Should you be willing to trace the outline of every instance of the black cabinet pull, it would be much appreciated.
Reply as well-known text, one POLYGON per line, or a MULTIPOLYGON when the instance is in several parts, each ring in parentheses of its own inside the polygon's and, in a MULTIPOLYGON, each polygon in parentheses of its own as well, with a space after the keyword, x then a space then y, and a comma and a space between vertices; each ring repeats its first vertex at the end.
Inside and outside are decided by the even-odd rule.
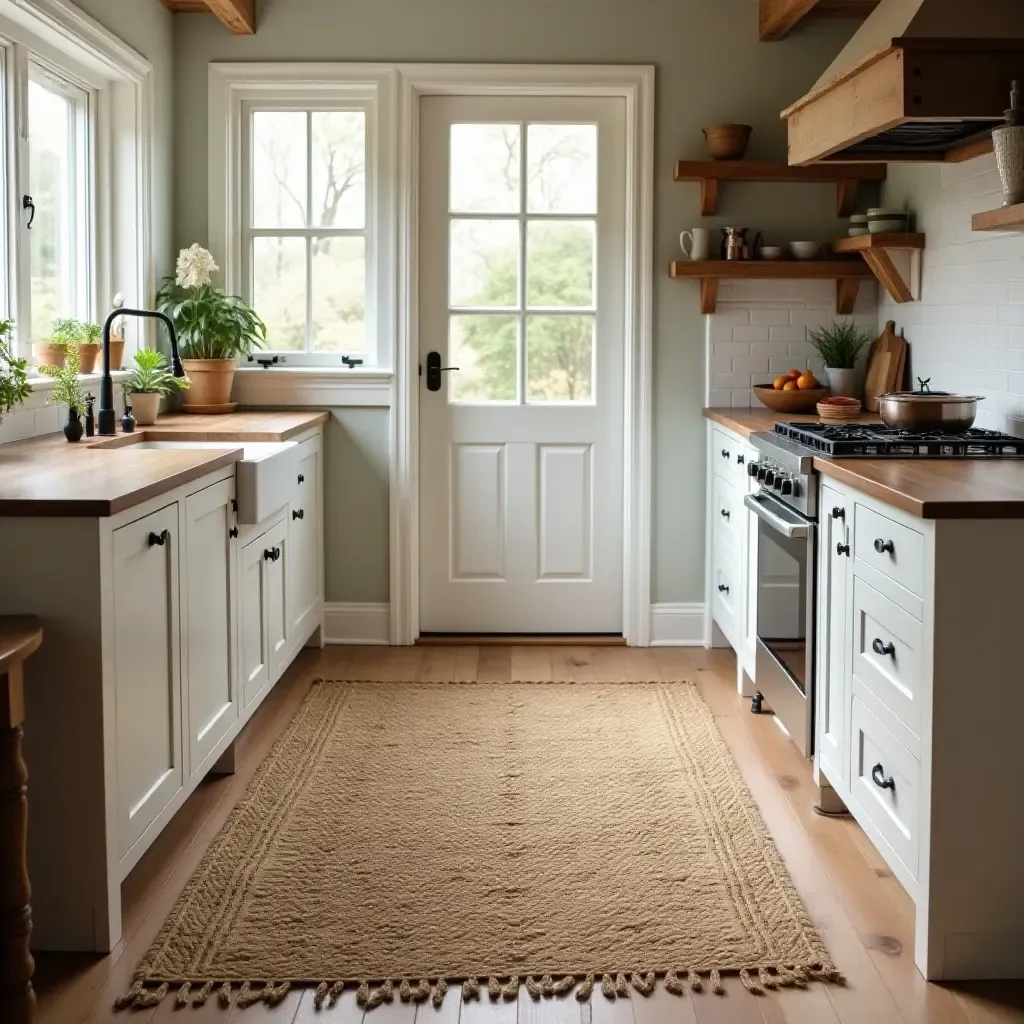
POLYGON ((159 534, 150 531, 148 538, 148 544, 150 547, 155 546, 164 546, 170 537, 170 532, 165 529, 159 534))
POLYGON ((303 508, 298 510, 292 510, 292 520, 300 520, 304 518, 304 512, 303 508))
POLYGON ((727 449, 722 449, 721 452, 721 456, 726 459, 730 458, 730 453, 727 449))
POLYGON ((719 592, 728 593, 730 589, 728 585, 720 584, 718 587, 719 592))
POLYGON ((237 500, 233 498, 231 501, 231 508, 232 512, 236 512, 237 514, 238 509, 238 505, 237 500))
POLYGON ((891 777, 885 778, 883 766, 879 763, 873 767, 871 776, 874 784, 880 788, 895 791, 895 780, 891 777))
POLYGON ((892 540, 884 541, 880 538, 874 540, 874 549, 881 554, 888 552, 890 554, 894 554, 894 543, 892 540))
POLYGON ((739 454, 736 458, 737 464, 741 465, 745 464, 745 457, 743 454, 739 454))
POLYGON ((731 519, 731 514, 727 509, 722 509, 720 512, 721 516, 727 520, 731 519))
POLYGON ((846 555, 848 558, 850 554, 850 545, 846 544, 838 543, 836 550, 838 555, 846 555))
POLYGON ((238 527, 232 527, 229 531, 229 538, 237 538, 239 533, 238 527))
POLYGON ((300 473, 299 475, 298 473, 298 483, 300 484, 304 483, 305 479, 304 475, 300 473))
POLYGON ((833 507, 831 514, 831 519, 840 519, 845 521, 845 509, 840 507, 833 507))
POLYGON ((275 547, 271 549, 265 549, 263 553, 264 560, 276 561, 280 555, 280 549, 275 547))
POLYGON ((895 657, 895 646, 891 643, 884 643, 880 638, 875 638, 872 642, 872 649, 877 655, 895 657))

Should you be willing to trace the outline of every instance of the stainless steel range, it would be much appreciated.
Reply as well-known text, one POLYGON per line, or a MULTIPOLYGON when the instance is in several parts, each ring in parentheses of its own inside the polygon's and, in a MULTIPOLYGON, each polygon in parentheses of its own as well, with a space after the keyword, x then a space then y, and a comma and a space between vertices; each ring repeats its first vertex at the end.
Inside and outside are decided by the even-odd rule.
POLYGON ((819 479, 812 465, 815 455, 836 458, 963 459, 1024 458, 1024 439, 976 428, 958 433, 934 432, 911 433, 876 424, 778 423, 772 433, 754 433, 749 440, 759 453, 757 461, 748 466, 748 473, 758 481, 759 489, 744 498, 746 506, 758 516, 756 693, 751 710, 759 713, 763 696, 802 753, 813 754, 815 590, 819 479))

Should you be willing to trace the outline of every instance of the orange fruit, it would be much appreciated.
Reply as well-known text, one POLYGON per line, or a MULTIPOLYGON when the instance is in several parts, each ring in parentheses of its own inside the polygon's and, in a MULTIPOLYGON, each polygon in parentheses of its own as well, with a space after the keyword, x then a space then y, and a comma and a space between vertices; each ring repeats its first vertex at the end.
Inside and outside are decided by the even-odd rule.
POLYGON ((773 384, 774 390, 783 390, 784 386, 790 379, 786 374, 775 378, 773 384))
POLYGON ((798 390, 798 384, 796 380, 789 379, 784 385, 782 390, 787 391, 793 391, 798 390))
POLYGON ((792 380, 797 380, 801 376, 804 371, 793 369, 787 372, 787 376, 792 380))
POLYGON ((819 386, 817 381, 813 374, 808 370, 797 379, 797 387, 802 390, 809 390, 817 388, 819 386))

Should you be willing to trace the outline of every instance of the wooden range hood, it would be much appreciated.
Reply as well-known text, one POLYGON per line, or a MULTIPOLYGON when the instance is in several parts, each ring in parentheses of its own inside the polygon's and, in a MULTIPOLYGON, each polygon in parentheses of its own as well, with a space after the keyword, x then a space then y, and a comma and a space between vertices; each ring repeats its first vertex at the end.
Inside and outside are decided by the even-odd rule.
POLYGON ((883 0, 809 94, 781 113, 788 124, 790 165, 806 165, 821 162, 891 162, 956 161, 990 150, 990 131, 1002 123, 1013 78, 1024 78, 1024 0, 883 0))

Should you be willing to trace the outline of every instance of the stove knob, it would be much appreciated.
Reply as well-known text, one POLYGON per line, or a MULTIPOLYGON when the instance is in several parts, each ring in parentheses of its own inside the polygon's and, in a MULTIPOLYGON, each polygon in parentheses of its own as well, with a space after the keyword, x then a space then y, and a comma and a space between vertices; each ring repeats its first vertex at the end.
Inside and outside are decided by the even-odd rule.
POLYGON ((781 491, 782 495, 792 495, 794 491, 794 481, 791 479, 787 479, 782 482, 781 491))
POLYGON ((769 468, 763 463, 757 463, 757 473, 756 475, 758 482, 764 482, 769 468))
POLYGON ((752 462, 748 465, 747 470, 748 476, 753 478, 757 476, 759 471, 759 464, 756 462, 752 462))
POLYGON ((774 485, 776 474, 776 470, 772 469, 768 469, 766 473, 763 481, 766 487, 770 487, 774 485))
POLYGON ((776 475, 772 483, 773 489, 776 491, 781 492, 784 484, 784 479, 782 475, 776 475))

